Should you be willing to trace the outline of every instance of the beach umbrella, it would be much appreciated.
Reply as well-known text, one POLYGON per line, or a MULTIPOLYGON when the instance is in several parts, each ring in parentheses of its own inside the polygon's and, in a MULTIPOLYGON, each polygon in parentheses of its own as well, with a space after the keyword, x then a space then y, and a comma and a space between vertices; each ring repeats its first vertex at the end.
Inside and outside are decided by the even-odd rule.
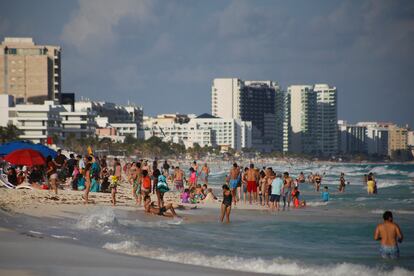
POLYGON ((16 150, 21 149, 31 149, 35 150, 39 152, 46 158, 50 155, 53 159, 57 156, 57 152, 44 145, 40 144, 35 144, 30 142, 24 141, 13 141, 15 142, 11 142, 0 145, 0 156, 4 156, 16 150))
POLYGON ((37 165, 44 165, 46 161, 45 159, 40 152, 30 149, 20 149, 12 152, 5 156, 5 160, 12 164, 17 165, 29 166, 29 167, 37 165))

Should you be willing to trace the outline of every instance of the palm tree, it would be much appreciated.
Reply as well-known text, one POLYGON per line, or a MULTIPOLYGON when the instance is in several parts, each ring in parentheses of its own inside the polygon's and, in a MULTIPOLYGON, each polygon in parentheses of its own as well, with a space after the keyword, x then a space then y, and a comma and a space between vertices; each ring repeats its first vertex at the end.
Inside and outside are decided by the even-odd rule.
POLYGON ((18 140, 21 133, 21 132, 17 127, 10 123, 5 127, 0 127, 0 141, 3 143, 9 142, 14 140, 18 140))

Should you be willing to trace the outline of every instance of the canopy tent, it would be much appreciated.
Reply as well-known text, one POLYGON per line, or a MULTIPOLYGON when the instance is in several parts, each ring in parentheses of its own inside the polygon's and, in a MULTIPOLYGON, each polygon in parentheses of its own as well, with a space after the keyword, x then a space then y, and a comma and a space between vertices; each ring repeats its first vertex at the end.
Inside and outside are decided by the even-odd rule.
POLYGON ((15 142, 11 142, 0 145, 0 156, 4 156, 16 150, 23 149, 31 149, 40 152, 45 159, 46 157, 50 155, 53 159, 57 156, 57 152, 50 148, 41 144, 34 144, 30 142, 24 141, 13 141, 15 142))
POLYGON ((30 149, 20 149, 12 152, 5 156, 5 160, 14 165, 32 166, 39 165, 43 165, 47 162, 43 156, 40 152, 30 149))

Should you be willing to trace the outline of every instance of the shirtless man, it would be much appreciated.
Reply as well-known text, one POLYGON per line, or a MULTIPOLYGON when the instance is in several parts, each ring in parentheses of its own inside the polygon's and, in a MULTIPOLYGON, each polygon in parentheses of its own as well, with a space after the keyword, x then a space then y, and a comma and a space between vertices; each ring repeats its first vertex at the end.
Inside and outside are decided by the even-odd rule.
POLYGON ((234 163, 230 171, 229 176, 229 185, 231 190, 232 196, 233 201, 236 206, 236 193, 238 181, 239 176, 240 172, 240 169, 236 162, 234 163))
POLYGON ((285 210, 286 206, 286 202, 287 200, 288 208, 290 208, 291 196, 293 186, 293 181, 288 172, 284 172, 283 176, 284 180, 283 193, 283 204, 284 202, 283 210, 285 210))
POLYGON ((172 203, 167 204, 160 208, 158 207, 154 207, 154 202, 151 202, 151 200, 150 196, 145 196, 144 201, 144 209, 146 213, 151 214, 168 217, 179 217, 176 213, 172 205, 172 203), (167 213, 168 209, 171 213, 167 213))
POLYGON ((384 223, 377 225, 374 235, 374 240, 381 240, 381 246, 380 251, 382 258, 389 259, 395 259, 399 257, 398 241, 400 244, 403 240, 403 235, 398 225, 393 222, 393 217, 391 211, 386 211, 383 215, 384 223))
POLYGON ((252 204, 252 192, 253 194, 253 199, 254 203, 257 203, 257 184, 258 176, 257 172, 254 167, 254 164, 250 164, 250 166, 246 174, 247 182, 247 189, 249 201, 250 204, 252 204))
POLYGON ((174 183, 177 190, 181 192, 184 188, 184 174, 183 170, 180 169, 179 166, 177 166, 175 167, 174 178, 174 183))

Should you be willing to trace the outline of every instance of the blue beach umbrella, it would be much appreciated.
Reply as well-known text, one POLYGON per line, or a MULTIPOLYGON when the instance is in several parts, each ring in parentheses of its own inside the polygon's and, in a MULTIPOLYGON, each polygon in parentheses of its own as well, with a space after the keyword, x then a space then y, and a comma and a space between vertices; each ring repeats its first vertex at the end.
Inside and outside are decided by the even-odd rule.
POLYGON ((43 157, 48 158, 46 157, 50 155, 53 159, 57 156, 57 152, 53 150, 48 147, 41 144, 34 144, 30 142, 24 141, 13 141, 15 142, 11 142, 0 145, 0 156, 4 156, 16 150, 25 149, 30 149, 35 150, 41 153, 43 157))

